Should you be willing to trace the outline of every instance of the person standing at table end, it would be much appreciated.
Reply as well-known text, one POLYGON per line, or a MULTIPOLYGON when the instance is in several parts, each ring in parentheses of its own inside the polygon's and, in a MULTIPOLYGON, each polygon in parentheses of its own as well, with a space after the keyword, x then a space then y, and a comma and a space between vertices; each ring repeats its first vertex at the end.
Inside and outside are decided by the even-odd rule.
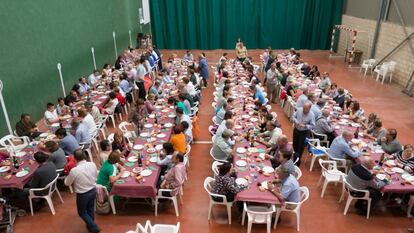
POLYGON ((74 157, 78 164, 71 170, 69 174, 65 179, 65 185, 69 186, 73 185, 74 189, 76 193, 76 202, 78 214, 83 220, 86 224, 89 232, 98 233, 101 231, 95 222, 94 217, 94 210, 96 195, 96 180, 98 175, 96 165, 92 162, 87 162, 85 159, 85 154, 81 149, 77 149, 74 154, 74 157))
POLYGON ((385 137, 380 138, 377 142, 380 146, 381 145, 383 151, 388 154, 393 154, 398 152, 402 150, 402 147, 399 141, 396 137, 397 137, 397 133, 396 129, 392 128, 388 128, 385 137))
POLYGON ((146 60, 144 56, 141 56, 137 67, 137 71, 135 75, 134 80, 138 88, 138 95, 140 99, 142 99, 146 100, 146 92, 144 83, 145 79, 145 74, 146 76, 147 71, 144 64, 145 64, 146 60))
POLYGON ((22 113, 20 121, 16 124, 16 132, 18 136, 26 136, 30 138, 32 140, 39 136, 41 133, 37 127, 37 125, 32 122, 31 119, 30 115, 26 113, 22 113))
POLYGON ((315 125, 315 119, 314 115, 310 110, 311 106, 311 102, 308 102, 303 105, 303 108, 299 108, 294 114, 293 117, 294 121, 293 142, 293 146, 295 153, 294 159, 299 158, 298 163, 297 161, 297 166, 300 166, 301 162, 301 158, 304 150, 305 144, 305 139, 310 136, 309 135, 310 131, 315 125))
MULTIPOLYGON (((346 179, 347 181, 353 188, 361 190, 368 190, 370 198, 372 199, 371 204, 371 210, 375 205, 380 199, 382 195, 379 190, 386 184, 382 181, 377 179, 371 171, 374 167, 375 163, 371 157, 363 156, 361 164, 354 165, 350 170, 346 179)), ((358 209, 358 214, 362 215, 366 215, 367 209, 365 201, 358 199, 354 206, 358 209)), ((363 196, 363 193, 354 193, 355 196, 363 196)))

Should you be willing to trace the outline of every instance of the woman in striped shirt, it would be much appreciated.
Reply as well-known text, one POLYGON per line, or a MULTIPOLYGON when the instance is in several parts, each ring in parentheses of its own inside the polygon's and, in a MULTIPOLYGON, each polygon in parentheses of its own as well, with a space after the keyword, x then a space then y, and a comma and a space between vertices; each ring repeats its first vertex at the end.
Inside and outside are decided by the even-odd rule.
POLYGON ((409 144, 408 144, 406 145, 405 145, 403 150, 399 152, 394 154, 395 158, 395 162, 397 166, 401 168, 410 173, 413 173, 414 171, 414 162, 413 145, 409 144))

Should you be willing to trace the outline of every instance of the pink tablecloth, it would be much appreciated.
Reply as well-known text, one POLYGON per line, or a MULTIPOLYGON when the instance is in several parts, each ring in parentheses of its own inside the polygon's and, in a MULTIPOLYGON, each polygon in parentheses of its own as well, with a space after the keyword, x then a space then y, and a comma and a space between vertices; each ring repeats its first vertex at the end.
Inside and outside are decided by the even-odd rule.
MULTIPOLYGON (((157 191, 157 183, 159 178, 160 172, 160 167, 155 163, 150 162, 147 167, 144 162, 150 159, 149 153, 144 149, 139 152, 144 155, 143 168, 144 170, 148 167, 153 167, 152 175, 145 177, 145 183, 142 179, 140 182, 136 181, 135 176, 132 172, 132 168, 138 167, 137 163, 134 164, 134 166, 130 167, 125 166, 127 171, 130 171, 132 175, 126 178, 121 179, 126 181, 122 184, 115 183, 112 188, 111 194, 124 197, 137 198, 155 198, 157 191)), ((162 127, 159 133, 164 133, 166 136, 162 138, 156 138, 156 140, 150 144, 154 145, 162 144, 170 139, 172 131, 172 127, 168 128, 162 127)), ((162 116, 159 120, 159 124, 174 123, 175 119, 173 118, 169 118, 166 116, 175 110, 173 109, 169 109, 168 112, 157 112, 162 116)), ((135 142, 134 145, 143 145, 147 143, 147 139, 139 137, 135 142)), ((154 119, 149 118, 147 123, 154 123, 154 119)), ((131 154, 135 152, 131 152, 130 157, 131 154)))
MULTIPOLYGON (((38 164, 37 163, 33 161, 33 156, 35 150, 32 148, 27 148, 23 150, 27 153, 22 159, 23 163, 24 164, 21 164, 18 170, 19 171, 23 170, 24 169, 29 169, 29 173, 25 176, 21 177, 16 177, 14 174, 13 176, 11 170, 8 171, 10 172, 0 173, 0 188, 14 188, 23 189, 26 183, 29 182, 37 168, 38 168, 38 164), (12 175, 10 179, 8 179, 4 178, 8 175, 12 175), (30 160, 32 160, 32 164, 29 163, 30 160)), ((15 169, 13 167, 13 165, 11 165, 11 169, 15 169)))

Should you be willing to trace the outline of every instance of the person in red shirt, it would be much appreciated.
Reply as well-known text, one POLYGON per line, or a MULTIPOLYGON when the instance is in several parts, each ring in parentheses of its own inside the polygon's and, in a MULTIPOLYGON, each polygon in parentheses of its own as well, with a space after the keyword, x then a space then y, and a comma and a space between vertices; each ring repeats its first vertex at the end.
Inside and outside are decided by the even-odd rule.
POLYGON ((116 97, 121 105, 124 106, 126 104, 126 100, 125 98, 120 91, 118 87, 115 87, 114 90, 115 94, 116 92, 116 97))

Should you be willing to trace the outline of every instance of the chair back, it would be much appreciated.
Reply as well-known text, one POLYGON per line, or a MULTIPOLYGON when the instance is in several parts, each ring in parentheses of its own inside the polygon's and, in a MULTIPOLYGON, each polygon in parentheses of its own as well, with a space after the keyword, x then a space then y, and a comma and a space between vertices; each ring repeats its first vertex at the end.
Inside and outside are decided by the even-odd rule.
POLYGON ((394 72, 395 68, 397 64, 395 61, 392 61, 388 62, 388 69, 390 72, 394 72))
POLYGON ((361 198, 365 198, 369 197, 369 191, 367 190, 362 190, 354 188, 351 184, 347 181, 345 176, 343 176, 343 182, 345 186, 345 190, 347 191, 348 195, 353 196, 351 193, 352 192, 358 192, 366 194, 361 198))
POLYGON ((156 224, 151 227, 151 233, 178 233, 180 228, 180 224, 178 221, 177 225, 172 225, 160 224, 156 224))
POLYGON ((218 167, 224 163, 219 161, 214 161, 212 164, 212 170, 215 176, 218 176, 219 174, 219 172, 218 167))
POLYGON ((0 146, 6 147, 9 146, 15 152, 16 152, 26 147, 30 142, 29 138, 25 136, 21 137, 16 136, 12 135, 6 135, 0 139, 0 146), (15 142, 20 142, 17 144, 13 143, 15 142))
POLYGON ((123 122, 120 123, 118 127, 121 131, 123 134, 127 133, 130 131, 125 127, 132 125, 131 123, 123 121, 123 122))
POLYGON ((294 175, 298 181, 301 177, 302 175, 302 173, 301 169, 297 166, 295 164, 295 175, 294 175))
POLYGON ((111 143, 113 143, 114 139, 114 133, 112 133, 108 135, 107 140, 111 143))
POLYGON ((249 217, 251 217, 251 221, 254 223, 265 223, 267 219, 267 218, 271 218, 274 212, 276 212, 275 206, 273 205, 269 206, 271 207, 261 206, 257 206, 253 205, 251 206, 247 206, 246 202, 244 202, 244 211, 248 213, 249 217))
POLYGON ((215 194, 211 192, 212 188, 212 183, 215 182, 215 179, 211 177, 206 177, 204 181, 204 188, 209 195, 210 199, 214 201, 213 198, 214 197, 219 197, 223 199, 223 200, 222 204, 227 203, 227 197, 225 195, 215 194))
POLYGON ((302 204, 309 199, 309 190, 306 186, 302 186, 299 188, 300 192, 300 201, 298 202, 286 202, 286 204, 292 207, 293 207, 292 210, 293 211, 300 209, 302 204))
POLYGON ((44 187, 42 188, 38 188, 30 189, 29 191, 30 195, 39 196, 35 194, 43 191, 47 191, 48 193, 45 195, 41 195, 44 196, 50 196, 56 189, 56 184, 58 177, 59 179, 59 174, 57 174, 57 176, 48 184, 44 187), (34 193, 35 192, 37 193, 34 193))
POLYGON ((328 171, 331 170, 337 170, 337 166, 336 161, 331 160, 327 160, 319 159, 319 163, 322 169, 322 175, 325 176, 328 171))

